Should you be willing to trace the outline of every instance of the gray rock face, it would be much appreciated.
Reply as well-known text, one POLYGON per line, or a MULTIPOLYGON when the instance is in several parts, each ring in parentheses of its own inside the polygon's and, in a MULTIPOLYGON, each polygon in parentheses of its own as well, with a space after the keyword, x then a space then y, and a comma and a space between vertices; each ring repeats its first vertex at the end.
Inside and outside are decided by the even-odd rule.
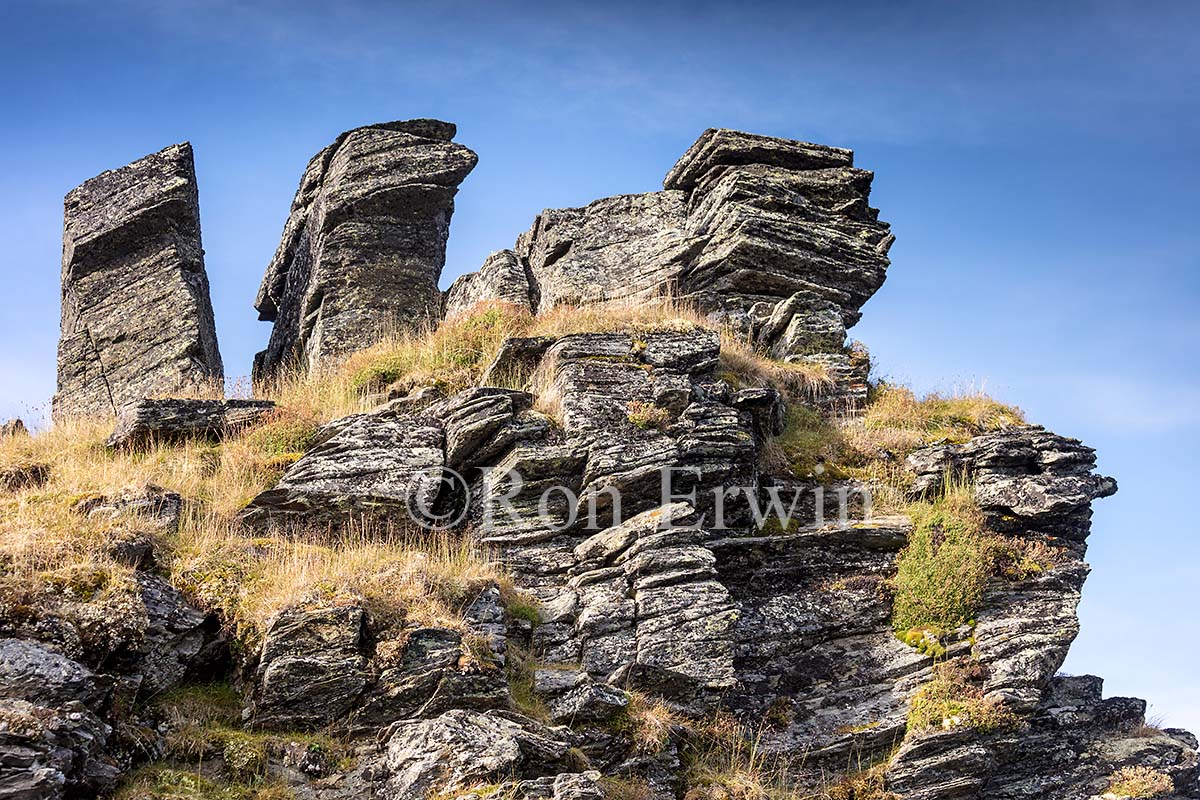
POLYGON ((223 378, 203 257, 196 181, 191 146, 185 142, 93 178, 70 192, 65 201, 61 336, 58 352, 58 385, 52 408, 56 418, 73 415, 108 416, 141 398, 208 390, 223 378))
POLYGON ((579 771, 571 768, 570 744, 554 731, 527 719, 454 709, 434 719, 401 724, 395 728, 387 745, 384 763, 388 776, 385 786, 387 796, 403 800, 417 800, 439 792, 459 790, 495 779, 533 778, 579 771))
POLYGON ((242 513, 243 520, 254 525, 318 525, 362 514, 393 516, 407 521, 422 509, 433 509, 440 486, 441 469, 445 462, 443 425, 437 418, 385 412, 352 416, 331 422, 318 433, 317 444, 287 470, 277 486, 258 495, 242 513))
POLYGON ((908 739, 897 755, 889 773, 889 788, 915 800, 974 797, 990 800, 1030 800, 1050 797, 1065 800, 1085 800, 1105 793, 1112 774, 1125 766, 1150 766, 1170 778, 1176 790, 1170 796, 1192 798, 1200 796, 1200 764, 1191 737, 1143 728, 1145 703, 1131 698, 1101 699, 1102 680, 1091 676, 1056 677, 1024 730, 976 738, 963 731, 941 731, 908 739))
POLYGON ((255 303, 261 319, 275 322, 268 347, 255 358, 255 379, 265 379, 295 366, 308 369, 366 347, 392 331, 417 328, 440 317, 442 300, 438 287, 457 187, 478 162, 473 151, 452 142, 455 126, 434 120, 411 120, 364 127, 345 132, 310 161, 297 191, 278 251, 268 267, 255 303))
POLYGON ((581 208, 545 210, 510 251, 493 255, 479 272, 459 278, 447 298, 447 310, 456 312, 481 299, 503 299, 543 311, 559 305, 633 301, 669 294, 692 303, 739 330, 778 357, 842 352, 845 329, 859 320, 859 309, 883 283, 893 236, 868 203, 872 174, 853 167, 853 154, 847 150, 712 128, 704 133, 668 174, 661 192, 604 198, 581 208))
POLYGON ((341 717, 353 707, 366 684, 366 617, 364 609, 354 606, 310 609, 290 609, 280 614, 269 627, 261 650, 253 700, 253 719, 258 725, 288 729, 310 729, 325 725, 341 717))
POLYGON ((256 400, 141 399, 123 408, 118 415, 114 431, 107 441, 109 447, 126 447, 143 445, 150 442, 171 443, 190 438, 202 438, 219 439, 253 424, 275 408, 273 401, 256 400))
POLYGON ((449 318, 459 315, 481 302, 496 301, 512 305, 531 312, 538 306, 537 285, 524 263, 510 250, 503 250, 490 254, 478 272, 465 274, 457 279, 446 293, 443 316, 449 318))

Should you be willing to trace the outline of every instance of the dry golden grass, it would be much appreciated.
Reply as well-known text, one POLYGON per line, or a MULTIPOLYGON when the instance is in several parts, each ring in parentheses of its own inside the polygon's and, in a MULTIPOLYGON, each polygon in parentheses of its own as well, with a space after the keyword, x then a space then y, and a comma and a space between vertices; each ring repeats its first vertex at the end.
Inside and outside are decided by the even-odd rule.
POLYGON ((960 443, 982 433, 1025 424, 1023 413, 1017 408, 1000 403, 983 393, 975 390, 951 394, 932 393, 919 400, 908 388, 880 384, 862 415, 843 421, 843 436, 846 447, 864 460, 903 456, 922 446, 940 441, 960 443))
POLYGON ((1169 776, 1148 766, 1131 766, 1122 768, 1111 776, 1107 793, 1120 797, 1137 798, 1154 798, 1173 792, 1175 788, 1173 782, 1169 776))
MULTIPOLYGON (((704 327, 717 330, 721 336, 721 372, 735 386, 774 386, 796 397, 807 397, 830 384, 826 369, 813 363, 786 364, 762 355, 730 331, 723 330, 687 304, 667 297, 637 303, 623 302, 583 307, 561 306, 535 317, 512 305, 488 301, 446 321, 436 330, 396 336, 352 357, 328 379, 344 388, 328 393, 343 407, 347 396, 391 386, 403 390, 424 386, 437 386, 450 393, 475 383, 509 336, 540 336, 555 337, 594 332, 643 334, 654 332, 685 332, 704 327)), ((532 389, 541 401, 539 405, 555 417, 556 400, 542 395, 553 390, 545 375, 532 381, 532 389)), ((293 389, 279 394, 302 394, 293 389)))
POLYGON ((417 533, 360 524, 334 535, 327 531, 252 539, 234 525, 212 520, 198 524, 186 523, 181 530, 171 579, 204 606, 219 611, 244 642, 257 642, 270 618, 287 607, 302 604, 364 604, 383 626, 430 625, 461 629, 464 606, 490 581, 507 588, 508 581, 499 566, 466 540, 426 531, 417 533))

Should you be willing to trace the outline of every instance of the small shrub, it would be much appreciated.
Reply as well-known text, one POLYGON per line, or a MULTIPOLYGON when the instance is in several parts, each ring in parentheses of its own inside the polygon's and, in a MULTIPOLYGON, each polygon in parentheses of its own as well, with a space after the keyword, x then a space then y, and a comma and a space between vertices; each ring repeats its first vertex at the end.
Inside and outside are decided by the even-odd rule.
POLYGON ((1003 577, 1015 581, 1024 580, 1044 573, 1064 562, 1065 550, 1041 540, 1014 537, 996 538, 996 573, 1003 577))
POLYGON ((801 478, 818 474, 823 478, 840 478, 840 470, 830 467, 839 455, 841 442, 840 430, 837 426, 824 418, 820 412, 799 404, 789 404, 786 412, 784 432, 767 444, 764 454, 764 469, 774 473, 801 478))
POLYGON ((1111 776, 1107 793, 1130 798, 1153 798, 1173 792, 1175 788, 1171 777, 1148 766, 1129 766, 1120 769, 1111 776))
POLYGON ((242 436, 243 441, 256 452, 268 456, 284 456, 302 453, 310 447, 320 425, 320 420, 311 410, 303 409, 277 408, 242 436))
POLYGON ((222 752, 225 768, 230 777, 237 781, 248 782, 265 773, 268 755, 266 747, 260 739, 246 734, 232 734, 226 739, 222 752))
POLYGON ((934 728, 969 728, 984 733, 1015 727, 1020 720, 999 701, 984 697, 980 684, 985 674, 981 665, 969 659, 961 658, 935 665, 933 679, 919 689, 911 703, 908 719, 908 731, 922 731, 934 728))
POLYGON ((660 431, 668 427, 671 421, 671 414, 665 409, 659 407, 652 403, 641 401, 630 401, 627 405, 627 418, 631 424, 643 430, 655 429, 660 431))
POLYGON ((905 632, 915 629, 952 629, 974 618, 995 565, 995 537, 984 532, 982 517, 975 505, 970 487, 950 482, 942 496, 931 502, 914 503, 908 508, 913 524, 908 543, 898 558, 894 586, 893 625, 896 631, 905 632))
POLYGON ((662 752, 668 745, 672 731, 681 724, 681 720, 674 710, 661 699, 639 692, 631 692, 625 712, 625 716, 628 721, 628 731, 638 752, 648 754, 656 754, 662 752))

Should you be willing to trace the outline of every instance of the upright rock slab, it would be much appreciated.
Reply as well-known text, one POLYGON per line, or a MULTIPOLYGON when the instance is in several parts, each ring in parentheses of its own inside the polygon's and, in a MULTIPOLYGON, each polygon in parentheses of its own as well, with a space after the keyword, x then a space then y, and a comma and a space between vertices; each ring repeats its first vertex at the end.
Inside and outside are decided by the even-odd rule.
POLYGON ((455 125, 434 120, 412 120, 368 126, 345 132, 310 161, 295 197, 278 251, 268 267, 255 304, 262 320, 275 322, 268 347, 255 358, 255 379, 268 379, 283 369, 297 366, 307 369, 371 345, 394 329, 414 329, 441 316, 442 297, 438 288, 456 189, 477 163, 477 155, 453 141, 455 125))
POLYGON ((66 195, 62 273, 61 337, 58 350, 58 383, 52 409, 55 417, 110 415, 142 397, 184 394, 208 388, 223 378, 202 248, 197 187, 192 149, 186 141, 96 177, 66 195))

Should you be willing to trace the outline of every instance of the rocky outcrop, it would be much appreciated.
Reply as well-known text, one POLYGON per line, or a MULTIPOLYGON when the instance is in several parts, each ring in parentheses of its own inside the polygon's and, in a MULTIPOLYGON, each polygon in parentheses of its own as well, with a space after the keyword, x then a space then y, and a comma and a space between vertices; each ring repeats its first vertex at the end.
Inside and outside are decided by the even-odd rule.
POLYGON ((449 318, 462 314, 480 303, 489 301, 505 303, 530 312, 534 311, 539 304, 537 294, 537 283, 523 262, 510 250, 502 250, 491 254, 477 272, 465 274, 457 279, 446 293, 442 316, 449 318))
MULTIPOLYGON (((632 301, 671 294, 758 342, 778 359, 833 354, 840 370, 846 329, 859 320, 859 309, 883 283, 893 236, 868 202, 872 173, 853 167, 853 154, 847 150, 714 128, 705 132, 670 171, 661 192, 605 198, 581 208, 545 210, 511 250, 492 254, 480 271, 458 279, 447 295, 446 310, 450 315, 483 300, 501 300, 543 312, 558 305, 632 301)), ((840 402, 861 402, 857 396, 842 396, 840 402)))
POLYGON ((927 800, 946 798, 978 797, 990 800, 1029 800, 1047 798, 1078 800, 1111 795, 1106 793, 1114 774, 1124 767, 1145 767, 1165 776, 1174 790, 1165 794, 1183 798, 1200 797, 1200 760, 1197 756, 1195 736, 1179 730, 1161 730, 1145 724, 1146 702, 1132 698, 1101 698, 1102 680, 1093 676, 1063 677, 1052 680, 1040 704, 1022 729, 979 737, 961 730, 946 730, 907 740, 896 756, 890 769, 890 787, 903 797, 927 800))
POLYGON ((70 192, 65 199, 61 335, 58 351, 58 384, 52 407, 55 417, 111 415, 141 398, 196 392, 219 386, 223 376, 203 258, 197 188, 191 146, 185 142, 93 178, 70 192))
POLYGON ((266 272, 255 303, 261 319, 274 322, 269 346, 255 358, 255 379, 267 379, 293 366, 308 369, 366 347, 393 331, 417 328, 440 317, 442 301, 438 287, 457 187, 477 163, 475 153, 452 141, 456 127, 436 120, 413 120, 368 126, 346 132, 312 158, 301 181, 277 251, 266 272))

